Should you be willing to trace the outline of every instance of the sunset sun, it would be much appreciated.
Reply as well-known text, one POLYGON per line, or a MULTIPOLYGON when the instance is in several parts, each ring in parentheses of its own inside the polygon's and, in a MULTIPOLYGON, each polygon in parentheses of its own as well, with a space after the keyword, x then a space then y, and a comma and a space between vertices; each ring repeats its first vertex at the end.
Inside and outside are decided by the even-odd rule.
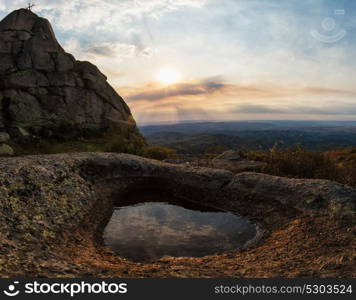
POLYGON ((160 82, 166 85, 168 85, 176 83, 180 80, 181 76, 181 74, 176 69, 172 68, 164 68, 160 70, 159 70, 157 74, 156 75, 156 79, 160 82))

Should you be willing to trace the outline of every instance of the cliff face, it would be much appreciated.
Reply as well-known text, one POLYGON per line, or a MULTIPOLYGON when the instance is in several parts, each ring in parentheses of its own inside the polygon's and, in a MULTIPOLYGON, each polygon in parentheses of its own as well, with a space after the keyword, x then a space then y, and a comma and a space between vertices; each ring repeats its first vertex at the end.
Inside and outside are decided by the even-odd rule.
POLYGON ((123 137, 123 141, 132 139, 139 134, 129 108, 124 101, 107 82, 107 78, 99 70, 96 66, 88 62, 76 61, 72 55, 65 52, 58 42, 48 20, 40 17, 26 9, 21 9, 11 13, 0 22, 0 131, 4 135, 8 132, 13 142, 35 141, 39 139, 87 136, 112 130, 123 137))

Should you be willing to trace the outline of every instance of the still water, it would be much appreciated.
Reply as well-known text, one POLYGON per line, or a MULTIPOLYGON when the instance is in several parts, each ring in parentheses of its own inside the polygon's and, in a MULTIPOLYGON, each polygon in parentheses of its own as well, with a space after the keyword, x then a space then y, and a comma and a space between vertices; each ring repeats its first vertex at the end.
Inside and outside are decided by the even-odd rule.
POLYGON ((204 211, 189 209, 179 206, 162 202, 147 202, 129 206, 119 207, 114 210, 112 217, 104 231, 104 244, 118 255, 139 262, 148 262, 166 256, 180 257, 181 256, 198 257, 237 250, 256 235, 255 226, 249 220, 228 212, 204 211))

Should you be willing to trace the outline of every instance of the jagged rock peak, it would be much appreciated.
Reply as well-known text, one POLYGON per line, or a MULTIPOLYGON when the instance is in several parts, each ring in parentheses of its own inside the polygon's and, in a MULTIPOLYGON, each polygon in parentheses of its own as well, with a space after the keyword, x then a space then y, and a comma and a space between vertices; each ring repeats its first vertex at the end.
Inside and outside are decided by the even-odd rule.
POLYGON ((15 32, 13 38, 24 39, 24 40, 28 39, 32 36, 37 36, 44 40, 48 40, 58 47, 57 51, 64 51, 59 45, 56 39, 54 32, 50 23, 47 19, 39 17, 31 11, 27 9, 19 9, 11 13, 0 22, 0 32, 4 32, 9 31, 15 32))
POLYGON ((31 32, 34 25, 39 18, 38 16, 31 11, 27 9, 20 9, 14 11, 8 15, 1 21, 0 26, 0 31, 13 30, 24 31, 31 32))

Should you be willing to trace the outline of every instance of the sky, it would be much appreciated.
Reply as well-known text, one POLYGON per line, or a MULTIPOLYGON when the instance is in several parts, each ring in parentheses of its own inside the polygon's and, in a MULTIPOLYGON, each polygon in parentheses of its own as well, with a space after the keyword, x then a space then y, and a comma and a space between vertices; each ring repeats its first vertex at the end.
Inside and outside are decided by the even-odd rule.
MULTIPOLYGON (((33 9, 35 13, 50 20, 58 40, 66 51, 73 54, 77 59, 91 61, 107 76, 110 83, 129 105, 137 122, 141 124, 193 120, 227 121, 232 120, 356 120, 356 1, 345 0, 119 0, 37 0, 33 9)), ((0 0, 0 19, 13 10, 27 6, 28 0, 0 0)))

